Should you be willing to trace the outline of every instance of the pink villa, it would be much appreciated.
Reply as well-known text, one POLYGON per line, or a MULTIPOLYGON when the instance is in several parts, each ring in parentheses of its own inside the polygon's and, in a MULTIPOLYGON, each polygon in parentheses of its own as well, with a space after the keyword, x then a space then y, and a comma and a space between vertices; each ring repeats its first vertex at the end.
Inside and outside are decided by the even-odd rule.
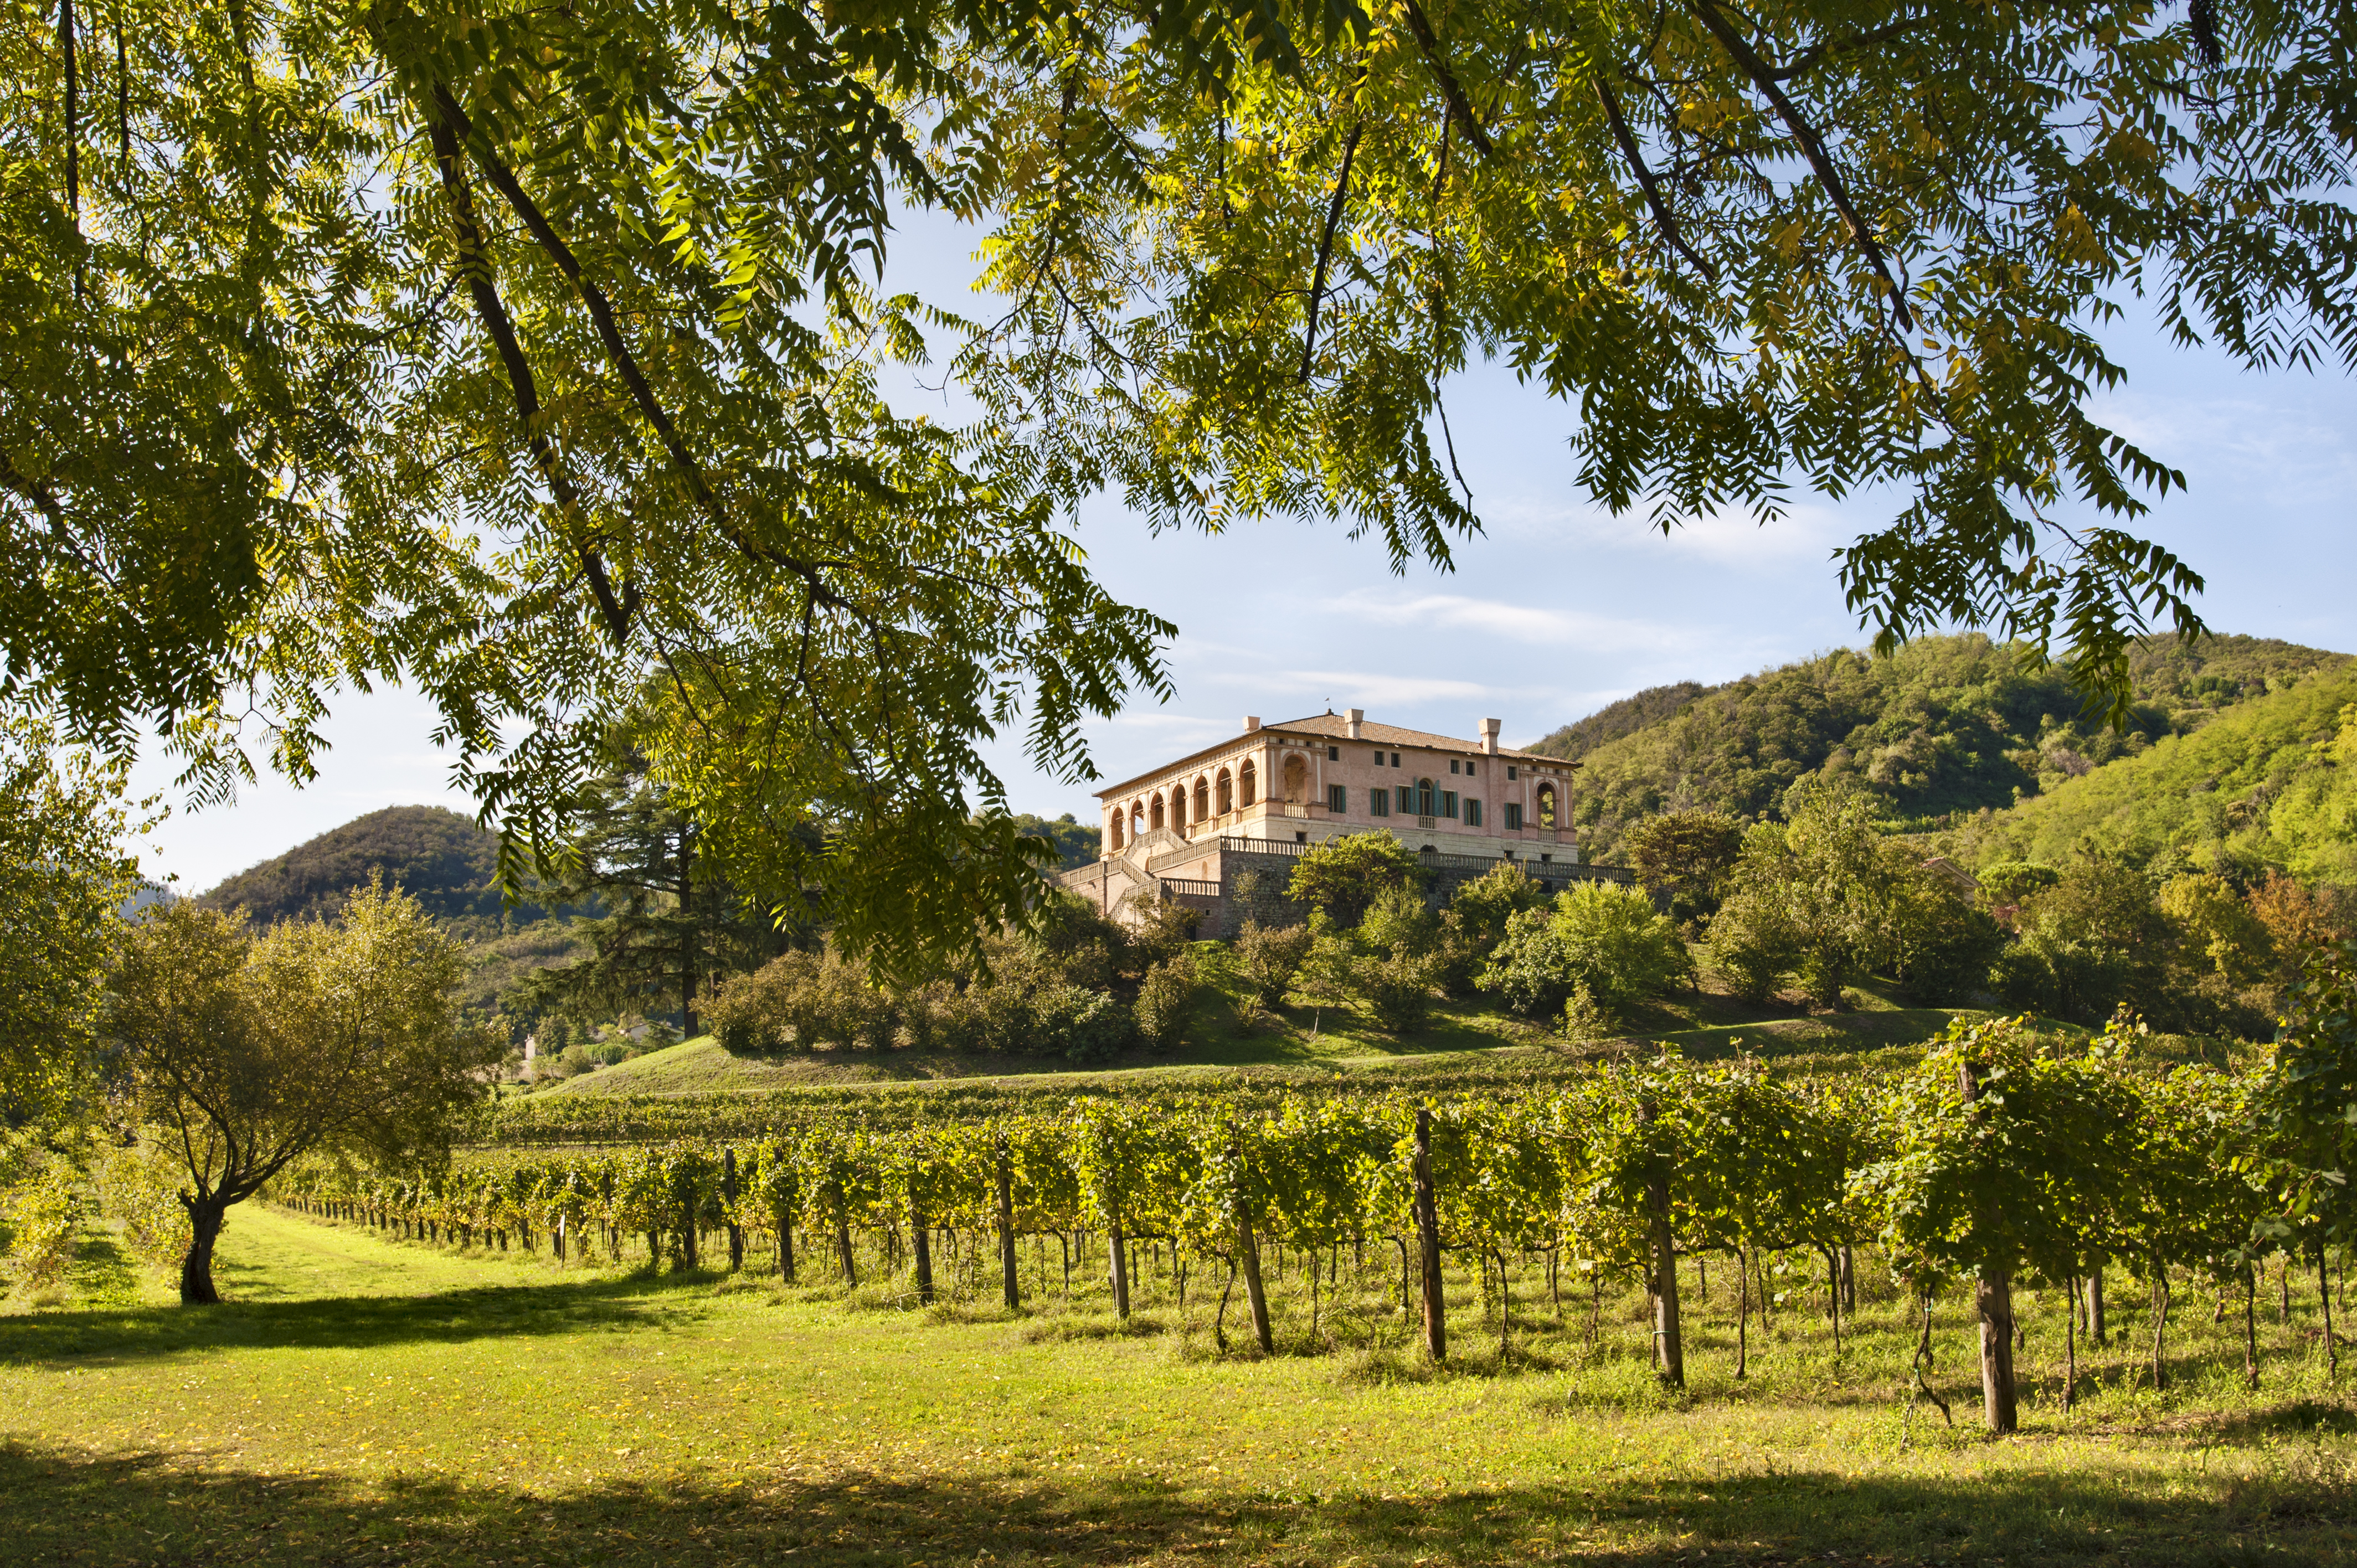
POLYGON ((1320 840, 1346 832, 1390 832, 1424 859, 1437 894, 1512 858, 1551 884, 1586 879, 1626 880, 1624 871, 1583 866, 1571 815, 1571 779, 1577 764, 1500 746, 1500 720, 1480 719, 1478 739, 1467 740, 1367 721, 1361 709, 1270 725, 1247 716, 1242 734, 1099 792, 1103 834, 1100 862, 1062 875, 1061 882, 1114 915, 1146 898, 1170 897, 1203 910, 1205 936, 1229 935, 1245 916, 1286 923, 1302 916, 1281 898, 1292 859, 1320 840))

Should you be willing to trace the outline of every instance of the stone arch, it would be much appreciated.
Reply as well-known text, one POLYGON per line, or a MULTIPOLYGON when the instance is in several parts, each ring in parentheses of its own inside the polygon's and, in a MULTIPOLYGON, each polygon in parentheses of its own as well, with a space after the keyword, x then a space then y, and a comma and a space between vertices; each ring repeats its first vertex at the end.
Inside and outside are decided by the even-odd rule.
POLYGON ((1288 754, 1284 760, 1282 772, 1284 798, 1286 802, 1298 803, 1306 800, 1308 785, 1308 768, 1306 759, 1298 754, 1288 754))
POLYGON ((1125 848, 1125 830, 1124 814, 1117 807, 1110 815, 1107 831, 1109 849, 1116 854, 1125 848))
POLYGON ((1216 812, 1223 816, 1235 809, 1233 780, 1228 768, 1222 767, 1216 774, 1216 812))
POLYGON ((1248 757, 1243 763, 1239 771, 1238 785, 1238 809, 1248 808, 1256 803, 1258 797, 1258 784, 1255 762, 1248 757))
POLYGON ((1211 786, 1208 777, 1200 775, 1193 787, 1194 794, 1192 820, 1199 823, 1212 814, 1211 809, 1211 786))
POLYGON ((1553 781, 1543 781, 1536 787, 1534 812, 1536 825, 1543 831, 1554 831, 1561 825, 1556 787, 1553 781))
POLYGON ((1164 795, 1158 789, 1151 798, 1148 812, 1148 829, 1158 830, 1166 827, 1166 808, 1164 795))
POLYGON ((1129 834, 1133 843, 1145 831, 1146 822, 1145 801, 1141 799, 1133 800, 1129 808, 1129 834))

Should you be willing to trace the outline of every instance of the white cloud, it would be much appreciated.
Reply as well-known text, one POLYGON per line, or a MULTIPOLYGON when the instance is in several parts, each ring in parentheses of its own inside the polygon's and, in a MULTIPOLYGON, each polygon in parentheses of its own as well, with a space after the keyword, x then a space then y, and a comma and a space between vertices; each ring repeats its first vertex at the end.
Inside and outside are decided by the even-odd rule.
POLYGON ((1336 601, 1340 608, 1361 619, 1371 618, 1391 625, 1470 631, 1520 643, 1544 646, 1674 649, 1694 646, 1697 640, 1695 631, 1645 621, 1615 618, 1577 610, 1542 608, 1462 595, 1427 593, 1403 596, 1361 589, 1336 601))

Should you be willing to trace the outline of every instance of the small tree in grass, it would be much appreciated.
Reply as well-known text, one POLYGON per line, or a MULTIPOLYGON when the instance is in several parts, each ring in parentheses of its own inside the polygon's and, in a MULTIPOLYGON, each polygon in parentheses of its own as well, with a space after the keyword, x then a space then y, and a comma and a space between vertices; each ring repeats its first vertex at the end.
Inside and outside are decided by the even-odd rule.
POLYGON ((2027 1267, 2057 1283, 2075 1276, 2087 1255, 2094 1229, 2109 1227, 2131 1170, 2138 1116, 2134 1090, 2099 1058, 2058 1059, 2023 1022, 2003 1020, 1975 1026, 1953 1026, 1939 1047, 1900 1086, 1894 1154, 1854 1178, 1884 1216, 1884 1240, 1896 1272, 1921 1287, 1943 1277, 1974 1279, 1979 1320, 1985 1412, 1990 1432, 2009 1434, 2018 1425, 2013 1365, 2012 1280, 2027 1267))
POLYGON ((485 1090, 481 1074, 500 1060, 505 1043, 490 1031, 463 1025, 454 994, 464 970, 460 949, 410 897, 374 885, 351 896, 339 923, 284 923, 255 939, 237 918, 187 904, 154 908, 123 934, 111 977, 107 1031, 121 1050, 137 1108, 180 1165, 191 1239, 180 1269, 183 1303, 218 1302, 210 1265, 228 1208, 251 1197, 295 1160, 319 1153, 408 1165, 446 1155, 455 1122, 485 1090))

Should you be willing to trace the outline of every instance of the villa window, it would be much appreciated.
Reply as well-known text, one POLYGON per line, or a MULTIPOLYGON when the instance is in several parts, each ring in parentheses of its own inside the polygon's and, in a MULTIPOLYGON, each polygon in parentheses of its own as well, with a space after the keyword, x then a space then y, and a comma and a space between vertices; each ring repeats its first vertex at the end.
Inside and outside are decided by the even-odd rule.
POLYGON ((1508 831, 1519 831, 1523 827, 1522 804, 1516 802, 1506 802, 1503 806, 1504 817, 1503 827, 1508 831))
POLYGON ((1437 814, 1443 817, 1453 819, 1458 816, 1458 793, 1453 790, 1444 790, 1439 793, 1439 811, 1437 814))
POLYGON ((1328 787, 1328 810, 1335 815, 1346 815, 1348 811, 1348 787, 1340 784, 1328 787))
POLYGON ((1469 828, 1480 828, 1482 824, 1482 803, 1480 800, 1469 797, 1464 803, 1464 822, 1469 828))
POLYGON ((1544 831, 1553 831, 1558 824, 1557 799, 1555 786, 1550 782, 1542 784, 1537 791, 1536 807, 1537 824, 1544 831))
POLYGON ((1428 777, 1418 780, 1416 788, 1417 815, 1428 817, 1435 815, 1435 791, 1433 782, 1428 777))
POLYGON ((1415 815, 1415 791, 1412 786, 1403 785, 1394 788, 1398 812, 1403 815, 1415 815))
POLYGON ((1508 781, 1515 781, 1518 777, 1518 768, 1513 765, 1508 765, 1506 775, 1508 781))
POLYGON ((1370 790, 1370 815, 1376 817, 1388 817, 1391 813, 1391 790, 1385 787, 1375 787, 1370 790))
POLYGON ((1330 746, 1327 749, 1329 761, 1339 761, 1340 757, 1340 746, 1330 746))
POLYGON ((1461 764, 1460 759, 1451 758, 1449 766, 1451 775, 1458 775, 1460 771, 1461 764))

